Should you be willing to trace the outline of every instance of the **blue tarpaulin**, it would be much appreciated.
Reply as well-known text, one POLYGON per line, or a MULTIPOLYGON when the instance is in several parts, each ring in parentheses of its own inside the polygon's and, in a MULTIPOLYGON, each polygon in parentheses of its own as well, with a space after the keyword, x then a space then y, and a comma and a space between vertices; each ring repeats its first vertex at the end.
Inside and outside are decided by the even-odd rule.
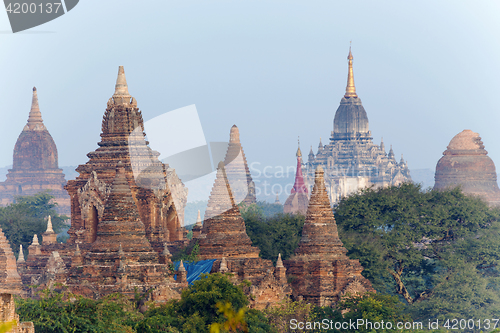
MULTIPOLYGON (((200 275, 204 273, 210 273, 215 259, 210 259, 208 260, 203 260, 196 262, 183 262, 185 268, 187 272, 187 280, 189 285, 192 285, 193 282, 200 279, 200 275)), ((180 261, 174 261, 174 268, 176 272, 178 268, 180 261)), ((174 275, 174 279, 178 279, 176 275, 174 275)))

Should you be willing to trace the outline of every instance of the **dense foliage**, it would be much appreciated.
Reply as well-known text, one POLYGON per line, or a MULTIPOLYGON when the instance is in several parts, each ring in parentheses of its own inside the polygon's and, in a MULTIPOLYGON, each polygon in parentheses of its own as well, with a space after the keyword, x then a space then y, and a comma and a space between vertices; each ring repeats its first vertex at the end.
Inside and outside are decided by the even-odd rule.
POLYGON ((99 300, 95 300, 89 299, 66 292, 56 292, 44 290, 38 300, 32 299, 16 299, 17 311, 22 321, 32 321, 35 326, 35 332, 40 333, 103 332, 136 332, 131 329, 140 314, 135 308, 133 303, 127 300, 121 295, 117 294, 109 296, 99 300))
POLYGON ((26 251, 32 240, 35 233, 41 242, 41 234, 47 230, 47 219, 50 214, 54 232, 58 233, 68 227, 63 223, 68 217, 58 215, 55 210, 57 204, 51 199, 55 198, 47 192, 42 192, 33 196, 17 196, 15 202, 5 207, 0 207, 0 225, 6 237, 10 242, 13 250, 16 256, 19 250, 20 243, 26 251))
POLYGON ((255 246, 259 247, 260 251, 260 256, 265 259, 269 259, 275 262, 280 252, 284 260, 287 259, 292 255, 297 247, 301 237, 301 233, 305 219, 303 215, 280 214, 276 214, 270 217, 266 217, 262 209, 257 205, 254 204, 247 207, 242 208, 242 216, 245 222, 247 233, 255 246))
POLYGON ((341 201, 335 213, 340 235, 351 259, 358 258, 364 267, 363 273, 380 293, 397 294, 409 304, 415 318, 489 318, 500 312, 500 299, 498 291, 500 284, 498 268, 500 257, 500 226, 498 220, 500 215, 498 209, 490 209, 486 203, 480 199, 464 195, 459 188, 445 191, 424 191, 416 184, 404 184, 400 186, 380 189, 366 189, 341 201))
POLYGON ((98 332, 133 332, 148 333, 165 332, 208 333, 211 325, 215 323, 225 324, 229 321, 237 319, 242 323, 241 327, 247 327, 249 332, 261 333, 274 332, 268 324, 268 320, 262 312, 246 308, 250 303, 240 287, 234 285, 226 275, 218 273, 203 276, 191 286, 183 291, 180 300, 172 300, 163 305, 156 307, 152 304, 150 309, 142 315, 139 311, 137 302, 125 299, 122 295, 116 294, 105 297, 99 300, 92 300, 66 292, 58 292, 46 290, 40 295, 40 299, 17 299, 17 311, 22 321, 33 321, 37 333, 98 332), (243 313, 241 318, 229 318, 228 313, 243 313), (225 311, 220 311, 222 303, 225 311))

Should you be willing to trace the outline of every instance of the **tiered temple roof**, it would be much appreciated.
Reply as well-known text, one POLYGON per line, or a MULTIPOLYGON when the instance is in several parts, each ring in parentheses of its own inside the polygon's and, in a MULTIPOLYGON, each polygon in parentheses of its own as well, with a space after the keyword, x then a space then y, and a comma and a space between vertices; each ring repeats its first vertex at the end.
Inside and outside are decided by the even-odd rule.
POLYGON ((362 293, 368 291, 374 291, 369 281, 361 275, 363 269, 358 260, 350 260, 346 255, 347 251, 338 237, 337 227, 329 201, 325 186, 323 169, 320 165, 315 172, 314 188, 312 192, 299 246, 295 251, 295 255, 284 263, 288 273, 295 277, 292 281, 293 294, 295 298, 302 298, 319 306, 327 306, 339 300, 341 296, 350 293, 362 293))
POLYGON ((74 180, 69 181, 66 187, 71 197, 72 212, 72 226, 69 232, 70 236, 69 243, 91 243, 96 241, 98 225, 104 218, 104 208, 110 194, 110 187, 115 177, 117 163, 121 161, 125 170, 127 180, 131 189, 133 200, 138 207, 140 218, 145 227, 146 236, 156 249, 160 252, 164 242, 183 241, 185 232, 180 223, 167 178, 166 166, 158 160, 159 153, 150 149, 145 139, 144 126, 142 115, 137 106, 137 101, 129 93, 123 66, 120 66, 113 96, 109 99, 102 123, 101 140, 98 144, 99 148, 88 154, 89 160, 86 164, 78 166, 79 176, 74 180))

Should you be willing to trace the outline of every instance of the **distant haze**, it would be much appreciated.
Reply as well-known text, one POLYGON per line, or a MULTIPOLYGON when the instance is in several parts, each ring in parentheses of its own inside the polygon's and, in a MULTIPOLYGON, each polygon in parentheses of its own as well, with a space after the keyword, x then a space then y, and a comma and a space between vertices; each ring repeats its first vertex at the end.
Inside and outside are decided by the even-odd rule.
POLYGON ((33 86, 37 87, 42 116, 58 147, 60 165, 78 165, 87 162, 86 154, 96 149, 106 102, 112 95, 119 65, 124 65, 130 92, 136 99, 146 121, 173 110, 195 103, 207 142, 227 142, 232 124, 239 126, 241 141, 249 164, 258 163, 260 169, 294 166, 298 135, 305 156, 311 147, 316 154, 320 136, 326 144, 333 128, 333 118, 346 87, 348 50, 351 39, 354 58, 354 75, 357 92, 367 112, 374 141, 378 145, 383 136, 387 151, 392 143, 397 159, 402 153, 411 170, 428 169, 432 171, 452 137, 467 128, 480 134, 490 157, 500 166, 500 144, 498 93, 500 89, 500 19, 500 2, 496 1, 333 1, 255 0, 251 1, 209 0, 147 2, 108 0, 102 2, 82 1, 70 12, 53 21, 22 33, 11 34, 6 13, 0 10, 0 109, 3 116, 0 128, 2 143, 0 165, 11 165, 13 147, 28 117, 33 86))

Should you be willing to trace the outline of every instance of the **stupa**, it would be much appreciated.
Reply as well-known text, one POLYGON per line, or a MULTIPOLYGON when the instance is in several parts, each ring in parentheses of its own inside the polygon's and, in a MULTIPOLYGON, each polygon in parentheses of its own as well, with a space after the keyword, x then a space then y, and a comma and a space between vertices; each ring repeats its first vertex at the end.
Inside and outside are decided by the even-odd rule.
POLYGON ((322 167, 318 166, 315 175, 314 187, 311 195, 300 242, 294 256, 284 262, 288 274, 295 277, 291 281, 294 299, 302 298, 306 301, 321 306, 328 306, 338 301, 340 297, 347 294, 362 293, 369 291, 374 291, 369 281, 361 275, 363 268, 358 260, 352 260, 347 257, 347 251, 339 238, 336 224, 325 186, 324 173, 322 167))
POLYGON ((453 137, 443 155, 436 165, 435 182, 434 189, 442 189, 460 186, 464 193, 480 196, 491 205, 500 205, 500 190, 497 183, 497 175, 494 163, 488 155, 478 133, 468 130, 464 130, 453 137))
MULTIPOLYGON (((101 140, 98 144, 99 148, 88 154, 89 160, 86 164, 78 166, 79 176, 74 180, 70 180, 66 186, 71 198, 71 216, 72 226, 68 232, 70 236, 68 244, 81 243, 92 243, 96 240, 98 225, 103 220, 104 208, 111 190, 111 184, 115 176, 117 163, 121 160, 126 173, 134 203, 137 205, 140 218, 145 227, 146 236, 153 246, 160 252, 165 242, 175 243, 184 241, 185 231, 181 224, 169 185, 166 165, 158 160, 159 153, 151 149, 145 139, 144 124, 141 112, 137 106, 137 101, 129 93, 123 66, 120 66, 113 96, 108 101, 102 124, 101 140)), ((176 173, 171 173, 172 178, 176 173)))
POLYGON ((258 309, 262 309, 287 297, 292 292, 286 280, 284 267, 274 267, 271 260, 266 260, 259 257, 260 250, 252 245, 251 241, 246 232, 245 224, 233 197, 232 192, 226 173, 224 163, 219 162, 217 173, 207 207, 201 235, 195 240, 199 245, 199 259, 216 259, 212 267, 212 272, 228 272, 234 274, 233 282, 238 284, 247 279, 253 285, 245 291, 251 296, 251 306, 258 309))
POLYGON ((33 93, 31 107, 27 123, 18 138, 14 148, 13 157, 13 167, 8 172, 6 181, 0 183, 0 202, 3 206, 14 202, 14 197, 20 195, 32 195, 48 190, 58 204, 57 211, 62 214, 70 215, 70 198, 64 187, 66 183, 65 177, 62 171, 58 166, 58 154, 56 144, 43 122, 38 100, 37 89, 33 87, 33 93))

